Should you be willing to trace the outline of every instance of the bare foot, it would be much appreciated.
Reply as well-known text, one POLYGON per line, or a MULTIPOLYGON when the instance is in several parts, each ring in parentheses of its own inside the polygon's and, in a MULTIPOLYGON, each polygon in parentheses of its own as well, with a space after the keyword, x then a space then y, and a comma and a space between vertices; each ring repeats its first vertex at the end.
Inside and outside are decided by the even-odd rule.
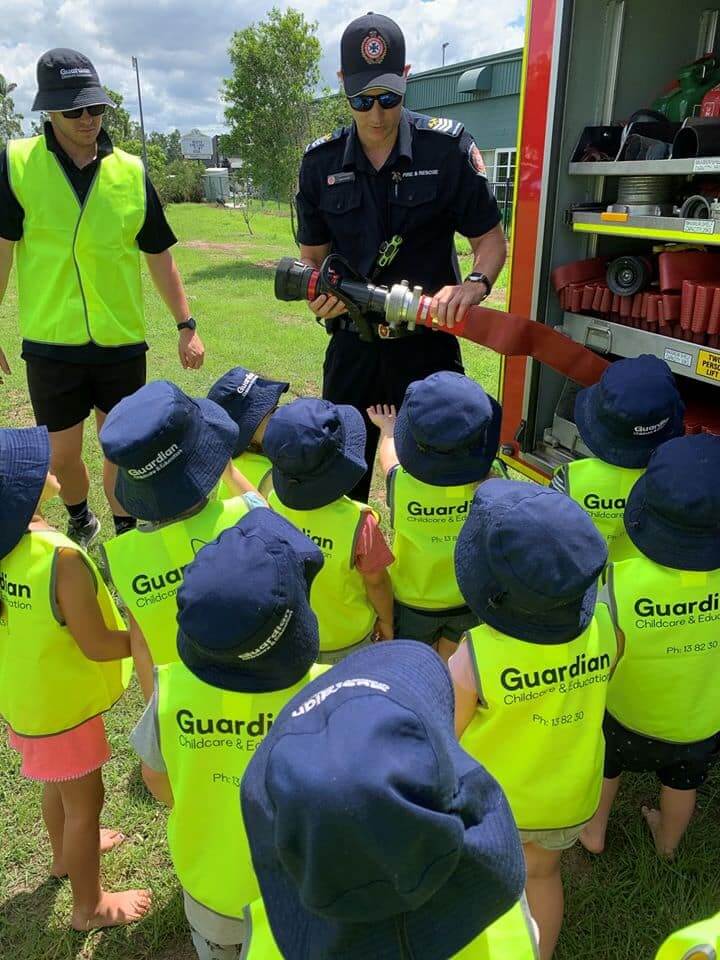
POLYGON ((110 851, 122 844, 127 838, 123 833, 117 830, 104 828, 100 828, 100 852, 105 853, 110 851))
POLYGON ((670 859, 674 856, 675 850, 666 848, 662 840, 662 817, 659 810, 643 806, 640 811, 647 823, 652 835, 657 853, 662 857, 670 859))
POLYGON ((74 911, 72 917, 72 929, 85 932, 94 929, 130 924, 143 918, 150 909, 152 901, 151 890, 130 890, 116 893, 103 892, 100 900, 94 912, 89 915, 74 911))
MULTIPOLYGON (((101 854, 108 852, 122 844, 127 838, 122 832, 112 829, 100 828, 99 836, 100 850, 101 854)), ((63 879, 67 876, 67 872, 61 860, 52 862, 50 870, 50 877, 57 879, 63 879)))
POLYGON ((605 847, 605 831, 591 822, 582 831, 579 838, 584 848, 590 852, 596 854, 603 854, 605 847))

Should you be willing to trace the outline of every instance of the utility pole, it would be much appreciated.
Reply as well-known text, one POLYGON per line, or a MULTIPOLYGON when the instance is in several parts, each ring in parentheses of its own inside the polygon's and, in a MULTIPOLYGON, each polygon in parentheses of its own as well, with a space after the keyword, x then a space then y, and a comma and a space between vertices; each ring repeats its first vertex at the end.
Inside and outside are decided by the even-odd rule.
POLYGON ((139 109, 141 132, 142 141, 143 161, 147 173, 148 167, 144 124, 140 82, 138 61, 136 57, 132 55, 131 62, 136 74, 139 109))
POLYGON ((442 66, 445 66, 445 61, 446 49, 449 45, 450 43, 448 40, 447 42, 443 42, 442 47, 442 66))

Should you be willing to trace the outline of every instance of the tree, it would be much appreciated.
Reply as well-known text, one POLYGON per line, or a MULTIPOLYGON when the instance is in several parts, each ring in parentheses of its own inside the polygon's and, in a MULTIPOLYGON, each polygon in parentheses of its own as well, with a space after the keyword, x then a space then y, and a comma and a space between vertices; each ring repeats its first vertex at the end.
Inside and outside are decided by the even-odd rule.
POLYGON ((293 195, 302 152, 309 139, 309 119, 315 90, 319 81, 320 44, 316 35, 317 23, 306 21, 302 13, 292 8, 282 12, 273 7, 266 19, 234 33, 228 50, 234 74, 224 80, 221 95, 226 104, 225 115, 231 131, 224 141, 224 151, 242 158, 244 171, 274 198, 289 200, 293 195))
POLYGON ((12 87, 0 73, 0 149, 4 149, 7 140, 15 137, 22 136, 23 132, 22 122, 23 116, 15 111, 14 101, 10 95, 12 87))
POLYGON ((313 101, 308 112, 308 143, 329 133, 339 127, 349 125, 352 121, 351 111, 346 97, 338 93, 332 93, 328 88, 324 88, 321 97, 313 101))
POLYGON ((103 127, 115 145, 123 148, 123 144, 141 138, 140 125, 133 121, 128 111, 123 106, 124 98, 121 94, 107 87, 103 87, 105 92, 115 105, 114 108, 107 108, 103 118, 103 127))
POLYGON ((182 160, 181 139, 180 131, 176 129, 167 134, 156 132, 151 132, 147 139, 148 146, 155 145, 160 148, 165 158, 166 162, 171 163, 175 161, 182 160))

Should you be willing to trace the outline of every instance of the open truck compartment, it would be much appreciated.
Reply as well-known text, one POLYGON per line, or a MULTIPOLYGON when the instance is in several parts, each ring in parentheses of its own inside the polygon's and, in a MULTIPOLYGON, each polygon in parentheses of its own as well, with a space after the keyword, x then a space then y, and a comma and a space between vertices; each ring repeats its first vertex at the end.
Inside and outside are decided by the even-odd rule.
MULTIPOLYGON (((570 337, 613 359, 651 353, 665 360, 676 375, 687 406, 687 430, 720 432, 720 9, 705 0, 540 0, 531 4, 526 55, 509 309, 557 328, 570 337)), ((504 363, 502 389, 505 416, 502 447, 507 461, 529 474, 547 476, 557 464, 587 454, 572 419, 576 385, 536 362, 512 360, 504 363)))

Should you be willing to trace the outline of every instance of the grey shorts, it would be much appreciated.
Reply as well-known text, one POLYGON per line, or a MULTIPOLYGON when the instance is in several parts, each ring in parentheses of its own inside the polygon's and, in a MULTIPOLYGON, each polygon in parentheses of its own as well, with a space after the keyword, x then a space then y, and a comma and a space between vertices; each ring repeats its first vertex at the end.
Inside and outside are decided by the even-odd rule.
POLYGON ((342 661, 349 655, 354 652, 370 645, 373 642, 372 633, 359 642, 348 647, 336 650, 325 651, 321 650, 317 658, 317 663, 323 665, 328 665, 332 666, 342 661))
POLYGON ((211 910, 191 897, 187 892, 183 890, 185 912, 190 926, 193 944, 200 960, 240 960, 245 936, 245 921, 221 915, 211 910))
POLYGON ((586 824, 584 823, 579 826, 549 830, 519 830, 520 837, 523 844, 532 843, 548 851, 564 851, 574 846, 586 824))
POLYGON ((443 637, 452 642, 459 643, 463 633, 479 625, 478 620, 468 608, 444 611, 423 611, 406 605, 396 599, 394 606, 394 629, 396 638, 415 640, 432 646, 443 637))

